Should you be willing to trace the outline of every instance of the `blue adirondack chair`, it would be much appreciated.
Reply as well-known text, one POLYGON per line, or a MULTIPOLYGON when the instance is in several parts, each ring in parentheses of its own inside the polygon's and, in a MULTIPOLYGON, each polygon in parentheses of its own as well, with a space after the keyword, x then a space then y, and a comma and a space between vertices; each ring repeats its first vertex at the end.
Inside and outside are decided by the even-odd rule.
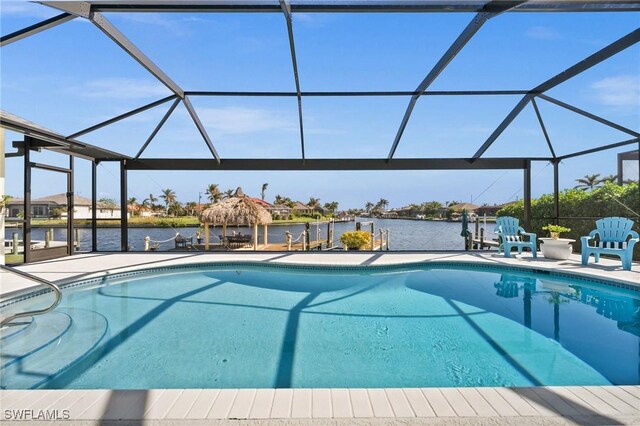
POLYGON ((582 264, 587 265, 589 257, 593 253, 596 263, 598 262, 601 254, 606 254, 618 256, 622 262, 622 266, 624 270, 631 270, 631 265, 634 245, 640 241, 640 237, 638 233, 632 230, 634 222, 630 219, 619 217, 607 217, 596 221, 596 229, 590 232, 589 236, 585 236, 581 237, 582 249, 582 264), (597 234, 599 240, 593 245, 589 245, 589 241, 595 239, 597 234))
POLYGON ((517 248, 518 254, 522 253, 523 248, 530 248, 532 252, 533 257, 537 258, 537 237, 535 233, 527 233, 523 228, 519 226, 519 222, 517 218, 504 216, 496 219, 497 225, 494 232, 498 234, 501 242, 499 248, 499 252, 504 250, 505 257, 510 257, 511 248, 517 248), (523 236, 529 236, 529 241, 524 241, 523 236))

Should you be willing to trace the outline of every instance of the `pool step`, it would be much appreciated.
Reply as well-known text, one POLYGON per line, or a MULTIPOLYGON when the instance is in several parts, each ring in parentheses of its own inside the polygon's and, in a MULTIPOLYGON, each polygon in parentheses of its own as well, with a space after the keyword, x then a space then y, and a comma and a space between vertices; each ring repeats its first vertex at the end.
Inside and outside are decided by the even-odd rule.
POLYGON ((14 326, 3 329, 3 335, 0 341, 0 348, 1 360, 0 371, 4 372, 6 368, 30 355, 35 353, 58 340, 70 329, 72 322, 71 318, 67 313, 54 311, 36 318, 32 317, 29 323, 22 325, 14 326))
POLYGON ((52 378, 71 366, 79 362, 91 354, 108 333, 108 323, 105 317, 91 310, 59 308, 54 311, 36 318, 37 327, 27 335, 15 339, 8 348, 2 347, 3 363, 0 380, 0 386, 4 389, 30 389, 42 386, 52 378), (64 316, 68 319, 68 324, 63 320, 64 316), (5 354, 9 355, 5 360, 5 354))
POLYGON ((4 345, 18 336, 28 332, 35 327, 35 322, 33 316, 28 318, 22 318, 11 323, 11 325, 7 325, 1 328, 0 329, 0 349, 4 345))

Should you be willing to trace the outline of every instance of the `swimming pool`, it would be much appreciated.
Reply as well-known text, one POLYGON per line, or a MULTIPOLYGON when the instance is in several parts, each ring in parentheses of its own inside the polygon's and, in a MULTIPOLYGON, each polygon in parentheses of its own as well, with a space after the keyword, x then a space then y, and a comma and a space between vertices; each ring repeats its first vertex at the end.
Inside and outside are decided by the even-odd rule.
MULTIPOLYGON (((31 323, 4 330, 0 344, 2 356, 1 385, 7 389, 50 388, 89 389, 333 387, 435 387, 639 384, 640 291, 555 274, 530 272, 512 268, 432 263, 378 267, 328 267, 234 263, 174 268, 125 274, 66 286, 62 303, 54 312, 36 318, 31 323)), ((19 311, 49 301, 51 294, 30 298, 6 307, 19 311)))

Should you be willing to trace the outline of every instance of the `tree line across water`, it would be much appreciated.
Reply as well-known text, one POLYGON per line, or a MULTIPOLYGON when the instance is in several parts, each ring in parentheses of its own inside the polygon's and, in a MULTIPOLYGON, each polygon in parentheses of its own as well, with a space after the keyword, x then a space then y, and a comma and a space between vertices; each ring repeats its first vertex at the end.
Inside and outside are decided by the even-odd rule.
MULTIPOLYGON (((139 202, 135 196, 128 199, 128 206, 135 214, 144 211, 160 211, 167 216, 194 216, 199 209, 198 202, 192 201, 181 203, 178 199, 177 194, 171 189, 163 189, 158 198, 151 193, 148 197, 139 202), (161 199, 163 204, 158 203, 161 199)), ((221 192, 219 184, 209 184, 204 193, 209 203, 215 203, 234 196, 236 190, 230 189, 221 192)), ((311 197, 305 205, 312 210, 322 208, 330 214, 335 214, 338 208, 339 203, 335 201, 329 202, 322 205, 319 198, 311 197)), ((282 205, 293 208, 297 202, 290 198, 276 194, 273 204, 278 205, 282 205)), ((263 183, 260 192, 262 202, 265 198, 269 183, 263 183)), ((116 204, 115 200, 105 199, 99 201, 104 204, 116 204)))

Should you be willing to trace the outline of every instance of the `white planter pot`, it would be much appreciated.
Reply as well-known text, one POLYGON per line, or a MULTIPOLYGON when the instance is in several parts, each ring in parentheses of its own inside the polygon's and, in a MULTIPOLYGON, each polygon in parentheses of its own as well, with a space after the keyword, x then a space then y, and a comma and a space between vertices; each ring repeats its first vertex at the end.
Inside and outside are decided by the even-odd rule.
POLYGON ((542 242, 541 247, 541 252, 545 258, 560 260, 564 260, 568 259, 571 254, 573 250, 571 243, 575 241, 571 239, 563 239, 541 238, 540 241, 542 242))

